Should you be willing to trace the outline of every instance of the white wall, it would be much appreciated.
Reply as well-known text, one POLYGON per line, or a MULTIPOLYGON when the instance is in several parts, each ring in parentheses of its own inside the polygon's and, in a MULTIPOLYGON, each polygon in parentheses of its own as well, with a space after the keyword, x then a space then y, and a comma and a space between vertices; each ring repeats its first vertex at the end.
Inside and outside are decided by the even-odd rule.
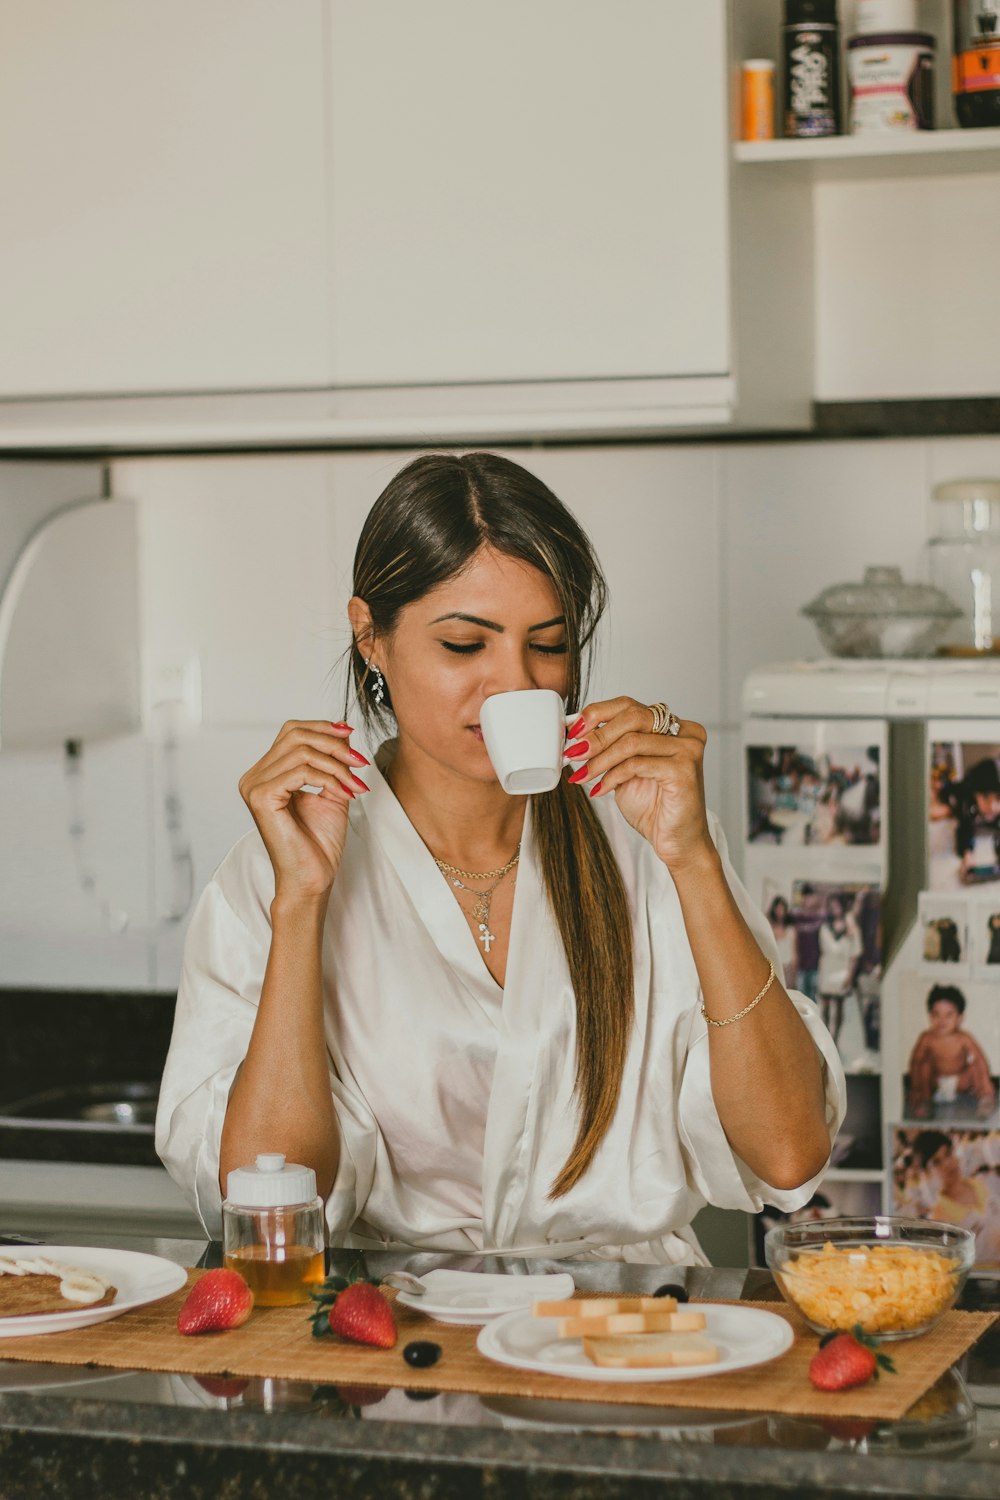
MULTIPOLYGON (((235 784, 287 717, 340 717, 343 705, 332 670, 349 642, 343 615, 357 535, 368 507, 409 453, 397 452, 133 460, 113 465, 113 492, 139 504, 147 735, 85 751, 85 792, 97 880, 97 894, 81 891, 70 852, 61 757, 0 756, 0 983, 171 987, 177 976, 184 925, 164 918, 177 895, 163 806, 169 760, 159 705, 180 692, 177 757, 183 810, 182 842, 192 850, 196 888, 249 823, 235 784), (107 911, 130 917, 124 933, 110 931, 107 911)), ((924 573, 930 485, 940 478, 1000 473, 1000 439, 605 446, 512 451, 551 485, 591 532, 609 577, 613 599, 593 693, 622 691, 648 700, 663 698, 709 727, 708 794, 734 844, 738 842, 740 687, 748 670, 766 661, 818 653, 812 627, 797 611, 827 584, 860 575, 865 563, 897 563, 910 578, 924 573)))

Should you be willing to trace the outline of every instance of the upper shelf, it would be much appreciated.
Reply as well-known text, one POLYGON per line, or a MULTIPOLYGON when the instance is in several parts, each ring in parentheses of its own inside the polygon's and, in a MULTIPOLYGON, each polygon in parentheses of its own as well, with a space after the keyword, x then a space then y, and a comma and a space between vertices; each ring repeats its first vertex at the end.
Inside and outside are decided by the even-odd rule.
POLYGON ((871 178, 986 173, 1000 170, 1000 128, 970 130, 954 129, 894 134, 854 136, 847 135, 806 140, 790 139, 734 143, 734 158, 737 163, 780 170, 782 174, 799 175, 815 180, 862 180, 871 178))

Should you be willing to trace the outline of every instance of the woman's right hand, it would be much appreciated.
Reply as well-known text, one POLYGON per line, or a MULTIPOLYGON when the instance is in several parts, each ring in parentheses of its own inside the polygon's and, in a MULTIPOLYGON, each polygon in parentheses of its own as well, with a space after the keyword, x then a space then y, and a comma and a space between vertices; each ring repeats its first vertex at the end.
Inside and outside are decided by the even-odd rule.
POLYGON ((361 754, 350 747, 350 726, 322 721, 289 721, 284 725, 267 753, 241 777, 238 788, 252 815, 266 847, 274 869, 276 898, 313 900, 328 895, 339 868, 346 839, 349 802, 369 789, 353 770, 369 764, 361 754), (305 784, 321 788, 319 794, 301 791, 305 784))

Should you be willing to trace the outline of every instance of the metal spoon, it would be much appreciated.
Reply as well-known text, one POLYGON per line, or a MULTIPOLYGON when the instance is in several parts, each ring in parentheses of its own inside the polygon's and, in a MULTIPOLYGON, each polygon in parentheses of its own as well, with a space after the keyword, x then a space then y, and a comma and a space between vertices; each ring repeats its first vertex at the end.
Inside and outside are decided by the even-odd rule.
POLYGON ((383 1282, 399 1290, 403 1290, 412 1295, 418 1297, 425 1295, 427 1289, 420 1279, 405 1271, 390 1271, 381 1278, 383 1282))

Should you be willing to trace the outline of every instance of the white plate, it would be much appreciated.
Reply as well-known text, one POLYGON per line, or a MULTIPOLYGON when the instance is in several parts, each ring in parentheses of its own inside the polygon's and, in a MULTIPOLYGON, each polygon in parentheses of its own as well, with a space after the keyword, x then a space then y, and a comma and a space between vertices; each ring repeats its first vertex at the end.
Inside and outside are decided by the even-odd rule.
POLYGON ((188 1274, 184 1268, 162 1257, 131 1251, 45 1244, 25 1250, 20 1258, 35 1254, 85 1270, 93 1270, 108 1279, 117 1289, 116 1299, 108 1305, 76 1306, 65 1312, 0 1318, 0 1337, 17 1337, 73 1330, 115 1318, 127 1311, 164 1298, 184 1286, 188 1274))
POLYGON ((480 1324, 508 1313, 531 1308, 535 1300, 561 1300, 572 1296, 575 1288, 573 1277, 566 1272, 524 1276, 443 1270, 433 1270, 419 1278, 428 1290, 421 1297, 401 1290, 396 1299, 403 1305, 426 1314, 438 1321, 466 1325, 480 1324))
POLYGON ((585 1355, 581 1339, 558 1339, 555 1335, 555 1319, 536 1318, 520 1310, 486 1325, 477 1338, 478 1351, 495 1362, 516 1368, 588 1381, 622 1383, 690 1380, 734 1371, 765 1363, 786 1351, 794 1341, 790 1323, 780 1315, 742 1305, 706 1304, 697 1307, 706 1314, 706 1332, 719 1349, 720 1361, 710 1365, 615 1369, 596 1366, 585 1355))

